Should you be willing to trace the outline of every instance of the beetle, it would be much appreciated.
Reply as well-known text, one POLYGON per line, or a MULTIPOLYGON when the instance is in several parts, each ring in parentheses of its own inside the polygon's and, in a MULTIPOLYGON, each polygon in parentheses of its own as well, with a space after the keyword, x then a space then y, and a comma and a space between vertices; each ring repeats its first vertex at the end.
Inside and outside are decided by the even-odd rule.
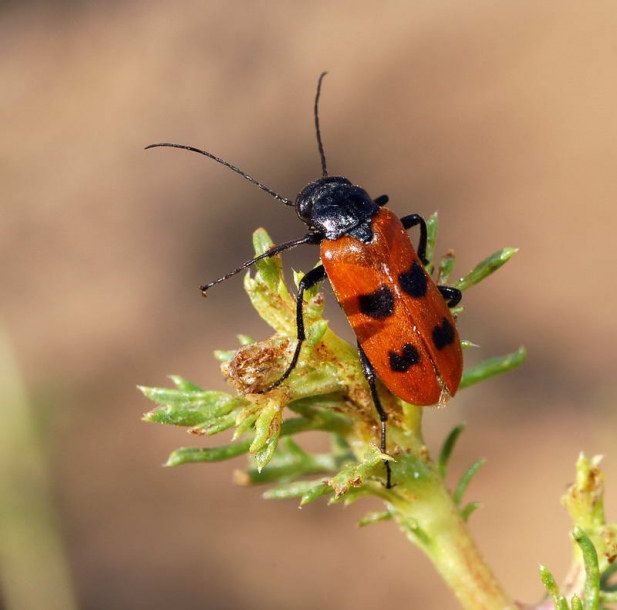
MULTIPOLYGON (((303 298, 305 291, 328 278, 338 302, 346 315, 357 338, 359 358, 381 425, 381 452, 387 453, 386 428, 388 414, 382 405, 377 388, 377 377, 395 395, 406 402, 420 406, 442 404, 457 391, 462 376, 463 362, 461 344, 455 322, 450 310, 461 301, 461 292, 456 288, 436 285, 426 270, 427 224, 419 214, 410 214, 399 218, 385 206, 389 199, 386 194, 372 199, 367 192, 344 177, 329 175, 321 134, 318 109, 324 73, 319 76, 314 105, 314 121, 323 175, 305 187, 294 201, 283 197, 232 164, 203 150, 189 146, 165 142, 150 145, 145 148, 164 147, 179 148, 205 155, 239 174, 287 206, 294 207, 299 218, 310 229, 304 237, 274 246, 221 277, 200 287, 203 295, 212 287, 263 259, 305 244, 319 245, 321 263, 306 274, 299 283, 296 304, 297 343, 289 365, 279 379, 258 393, 266 393, 284 383, 296 366, 306 337, 303 310, 303 298), (419 226, 420 233, 417 251, 412 245, 406 230, 419 226)), ((393 487, 389 461, 385 461, 388 488, 393 487)))

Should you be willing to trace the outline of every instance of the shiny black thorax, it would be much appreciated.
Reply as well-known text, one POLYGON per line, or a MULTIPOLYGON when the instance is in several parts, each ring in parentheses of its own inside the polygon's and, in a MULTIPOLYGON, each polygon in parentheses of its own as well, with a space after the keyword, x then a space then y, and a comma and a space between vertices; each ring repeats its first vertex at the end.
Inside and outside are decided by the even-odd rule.
POLYGON ((379 206, 373 201, 365 190, 358 186, 353 185, 349 180, 343 177, 324 177, 306 186, 296 199, 295 206, 298 216, 315 233, 322 238, 335 241, 346 234, 366 243, 370 242, 374 236, 371 227, 371 220, 379 210, 379 206))

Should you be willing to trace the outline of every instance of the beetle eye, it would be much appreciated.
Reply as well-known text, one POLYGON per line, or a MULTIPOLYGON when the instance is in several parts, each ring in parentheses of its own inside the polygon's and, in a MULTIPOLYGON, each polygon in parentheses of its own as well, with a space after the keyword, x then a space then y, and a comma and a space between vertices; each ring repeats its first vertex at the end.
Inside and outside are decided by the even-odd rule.
POLYGON ((299 199, 296 204, 296 210, 299 217, 303 222, 308 223, 311 218, 313 206, 313 202, 308 198, 304 197, 299 199))

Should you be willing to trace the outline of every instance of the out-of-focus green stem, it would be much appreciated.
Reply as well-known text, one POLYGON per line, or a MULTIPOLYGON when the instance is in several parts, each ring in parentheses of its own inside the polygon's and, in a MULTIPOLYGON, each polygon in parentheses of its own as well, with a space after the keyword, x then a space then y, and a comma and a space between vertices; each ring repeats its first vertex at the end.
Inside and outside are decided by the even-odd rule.
POLYGON ((0 331, 0 394, 3 398, 1 409, 2 424, 0 428, 0 579, 6 608, 10 610, 31 610, 39 607, 48 610, 75 610, 77 606, 61 539, 50 499, 48 461, 44 454, 38 422, 26 397, 25 389, 6 336, 0 331))

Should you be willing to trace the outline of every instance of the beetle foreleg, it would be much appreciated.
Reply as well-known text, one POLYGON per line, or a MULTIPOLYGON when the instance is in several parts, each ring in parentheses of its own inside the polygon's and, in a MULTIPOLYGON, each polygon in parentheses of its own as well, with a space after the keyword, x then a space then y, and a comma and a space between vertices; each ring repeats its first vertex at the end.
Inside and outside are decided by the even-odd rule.
POLYGON ((297 364, 301 350, 302 345, 306 338, 303 312, 304 292, 322 281, 326 278, 326 273, 323 265, 319 265, 304 275, 299 284, 296 302, 297 344, 291 361, 287 369, 279 379, 267 387, 256 392, 260 394, 266 393, 277 387, 287 379, 297 364))

